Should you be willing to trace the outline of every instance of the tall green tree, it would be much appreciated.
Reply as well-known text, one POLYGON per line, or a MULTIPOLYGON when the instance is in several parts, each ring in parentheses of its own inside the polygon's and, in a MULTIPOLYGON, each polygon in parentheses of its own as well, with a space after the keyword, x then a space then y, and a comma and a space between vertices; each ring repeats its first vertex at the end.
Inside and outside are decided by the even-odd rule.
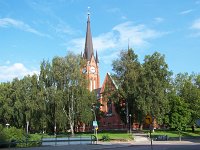
POLYGON ((117 97, 118 97, 118 104, 122 102, 120 101, 124 101, 125 105, 125 107, 122 107, 118 108, 119 113, 121 114, 121 118, 124 122, 128 124, 129 122, 129 114, 132 114, 131 116, 133 117, 133 115, 134 114, 139 111, 138 106, 138 99, 137 101, 139 94, 139 81, 141 73, 141 66, 138 60, 138 57, 131 48, 126 51, 121 51, 120 56, 121 57, 113 61, 112 66, 113 64, 113 71, 114 71, 113 75, 112 75, 116 82, 118 86, 118 90, 117 88, 116 91, 118 93, 113 94, 117 97))
POLYGON ((168 66, 165 60, 164 56, 157 52, 156 52, 151 55, 147 55, 144 60, 144 62, 142 66, 142 72, 140 80, 140 93, 138 101, 139 108, 142 112, 143 116, 148 114, 151 115, 156 118, 156 119, 158 123, 162 123, 163 117, 166 112, 168 112, 169 107, 169 103, 167 97, 167 92, 169 88, 171 77, 171 73, 168 69, 168 66))
POLYGON ((189 111, 191 113, 190 122, 191 123, 187 124, 193 126, 195 124, 196 120, 200 118, 200 97, 199 80, 199 75, 192 74, 190 75, 187 73, 180 73, 179 75, 178 73, 175 79, 175 86, 176 92, 179 97, 184 100, 184 101, 188 106, 187 111, 189 111))
POLYGON ((54 57, 51 63, 43 61, 41 65, 41 70, 39 78, 40 79, 39 84, 41 89, 44 96, 43 100, 45 109, 45 116, 43 116, 43 121, 47 118, 47 124, 49 124, 51 129, 58 130, 62 130, 70 128, 73 135, 74 133, 74 128, 81 122, 87 123, 91 120, 92 116, 91 107, 92 104, 95 100, 95 95, 88 91, 86 77, 81 73, 81 69, 84 63, 81 57, 70 52, 66 57, 54 57))
POLYGON ((0 111, 1 120, 0 118, 1 123, 5 124, 7 123, 12 124, 13 114, 13 101, 11 96, 13 92, 12 88, 11 87, 11 83, 9 82, 7 83, 1 83, 0 86, 0 104, 1 108, 0 111))

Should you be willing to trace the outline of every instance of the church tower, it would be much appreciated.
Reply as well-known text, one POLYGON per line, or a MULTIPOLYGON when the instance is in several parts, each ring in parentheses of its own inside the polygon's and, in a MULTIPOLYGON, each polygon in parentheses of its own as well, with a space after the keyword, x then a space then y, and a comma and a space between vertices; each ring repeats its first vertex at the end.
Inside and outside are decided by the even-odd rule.
POLYGON ((89 82, 88 88, 91 92, 92 91, 100 87, 100 83, 99 68, 98 63, 99 65, 98 55, 96 50, 96 56, 94 56, 94 52, 93 47, 92 37, 90 25, 90 15, 88 12, 87 26, 86 33, 85 46, 84 50, 83 57, 86 61, 87 62, 85 66, 82 71, 86 76, 89 82))

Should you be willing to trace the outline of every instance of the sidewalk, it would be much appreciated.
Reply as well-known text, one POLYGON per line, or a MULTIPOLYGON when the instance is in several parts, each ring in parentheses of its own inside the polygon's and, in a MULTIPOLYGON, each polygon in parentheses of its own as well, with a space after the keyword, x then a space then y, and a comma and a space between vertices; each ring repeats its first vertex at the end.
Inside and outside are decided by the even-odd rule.
POLYGON ((150 142, 150 139, 146 137, 148 136, 144 133, 140 132, 136 132, 134 133, 133 134, 135 143, 136 142, 150 142))

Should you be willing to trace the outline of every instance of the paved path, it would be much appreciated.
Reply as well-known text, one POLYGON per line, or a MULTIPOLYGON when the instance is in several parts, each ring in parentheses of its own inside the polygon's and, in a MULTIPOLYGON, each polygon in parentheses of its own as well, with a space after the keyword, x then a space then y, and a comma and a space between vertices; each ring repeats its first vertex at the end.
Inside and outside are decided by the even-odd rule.
POLYGON ((147 137, 147 135, 141 132, 136 132, 134 133, 133 134, 135 143, 136 142, 149 142, 150 141, 147 137))

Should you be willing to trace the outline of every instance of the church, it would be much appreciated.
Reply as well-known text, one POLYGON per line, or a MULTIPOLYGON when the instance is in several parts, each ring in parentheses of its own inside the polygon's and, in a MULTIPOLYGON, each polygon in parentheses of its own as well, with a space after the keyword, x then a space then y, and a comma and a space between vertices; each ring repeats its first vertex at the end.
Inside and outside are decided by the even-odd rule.
POLYGON ((109 88, 109 90, 113 90, 117 89, 117 86, 109 73, 106 74, 104 81, 101 87, 100 86, 100 72, 98 55, 97 51, 95 52, 94 53, 93 47, 92 36, 90 24, 90 15, 88 12, 87 25, 86 32, 85 45, 84 52, 82 56, 86 61, 87 63, 83 69, 82 68, 82 73, 86 74, 86 76, 89 82, 88 88, 91 92, 95 90, 97 95, 97 101, 101 104, 99 109, 105 115, 97 117, 98 124, 98 128, 100 131, 103 130, 116 130, 114 129, 121 130, 126 130, 128 126, 124 124, 120 118, 119 114, 116 111, 115 107, 114 102, 108 99, 104 94, 106 88, 109 88))

